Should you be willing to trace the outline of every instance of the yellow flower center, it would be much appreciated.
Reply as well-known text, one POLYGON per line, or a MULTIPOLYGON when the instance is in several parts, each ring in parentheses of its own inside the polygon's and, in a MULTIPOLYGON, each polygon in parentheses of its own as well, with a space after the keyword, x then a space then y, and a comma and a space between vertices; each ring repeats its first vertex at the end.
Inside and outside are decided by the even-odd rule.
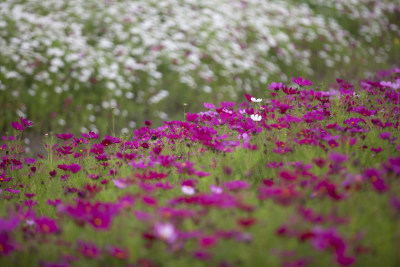
POLYGON ((124 259, 125 258, 125 254, 124 253, 119 251, 119 252, 116 253, 115 256, 120 259, 124 259))
POLYGON ((50 228, 47 224, 43 224, 41 227, 44 232, 46 233, 50 232, 50 228))
POLYGON ((100 218, 96 218, 94 221, 95 225, 100 226, 102 224, 102 220, 100 218))

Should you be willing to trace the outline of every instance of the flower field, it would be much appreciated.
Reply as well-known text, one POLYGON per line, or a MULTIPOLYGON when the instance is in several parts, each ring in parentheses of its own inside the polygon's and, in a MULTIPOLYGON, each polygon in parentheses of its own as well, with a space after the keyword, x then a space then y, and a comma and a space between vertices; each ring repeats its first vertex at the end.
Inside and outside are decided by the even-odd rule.
POLYGON ((398 1, 386 0, 308 0, 304 1, 258 0, 205 0, 199 1, 184 0, 1 0, 0 6, 0 129, 5 130, 16 116, 30 117, 38 126, 32 130, 38 134, 57 128, 84 132, 93 131, 111 132, 111 119, 122 133, 132 132, 144 119, 153 118, 158 126, 165 120, 181 119, 183 103, 187 103, 193 112, 200 110, 203 102, 241 101, 240 97, 245 93, 259 95, 264 92, 265 85, 274 81, 288 82, 293 75, 309 77, 317 83, 339 77, 350 79, 364 76, 365 72, 391 67, 400 61, 400 7, 398 1))
POLYGON ((96 132, 59 132, 42 136, 45 153, 33 155, 26 154, 22 139, 36 127, 36 121, 15 117, 8 127, 9 134, 2 137, 0 145, 0 266, 286 266, 398 266, 400 238, 400 100, 400 68, 393 68, 354 83, 339 79, 327 88, 320 88, 311 80, 293 76, 290 80, 263 85, 267 92, 259 95, 245 93, 239 102, 203 102, 203 111, 198 113, 186 112, 183 120, 165 121, 162 126, 152 128, 152 121, 145 121, 144 125, 124 135, 100 137, 96 132))

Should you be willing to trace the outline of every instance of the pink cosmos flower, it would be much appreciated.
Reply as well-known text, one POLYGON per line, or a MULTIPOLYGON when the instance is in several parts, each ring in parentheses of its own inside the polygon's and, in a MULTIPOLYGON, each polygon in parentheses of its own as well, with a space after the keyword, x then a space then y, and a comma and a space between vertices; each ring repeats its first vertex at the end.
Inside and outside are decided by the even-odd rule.
POLYGON ((162 240, 166 241, 168 243, 172 243, 176 241, 178 237, 178 233, 175 227, 172 223, 166 223, 158 222, 160 223, 156 223, 154 227, 154 232, 156 236, 162 240))
POLYGON ((236 180, 234 181, 226 182, 224 183, 224 187, 228 189, 230 191, 238 191, 247 189, 251 186, 245 181, 240 180, 236 180))
POLYGON ((101 250, 93 243, 84 242, 82 241, 78 241, 78 252, 85 257, 94 259, 95 258, 99 258, 101 254, 101 250))
POLYGON ((88 222, 97 230, 107 230, 110 228, 115 211, 113 211, 113 207, 111 204, 97 203, 93 206, 93 207, 90 213, 88 222))
POLYGON ((198 242, 201 247, 204 248, 209 248, 215 246, 218 242, 218 240, 216 236, 204 236, 200 238, 198 242))
POLYGON ((71 154, 73 153, 72 148, 73 150, 73 147, 68 145, 69 146, 62 146, 56 149, 56 151, 57 151, 61 154, 66 155, 71 154))
POLYGON ((91 131, 88 132, 90 133, 81 133, 81 136, 88 139, 96 139, 100 136, 96 133, 91 131))
POLYGON ((64 133, 60 134, 56 134, 56 137, 60 139, 65 140, 71 139, 74 135, 71 133, 64 133))
POLYGON ((384 132, 380 133, 380 138, 384 140, 390 139, 388 138, 392 135, 391 134, 390 132, 384 132))
POLYGON ((27 165, 34 164, 36 161, 36 159, 32 158, 25 158, 24 160, 27 165))
POLYGON ((129 185, 127 184, 125 179, 114 179, 113 182, 115 186, 121 189, 123 189, 127 187, 129 185))
POLYGON ((0 232, 0 247, 2 248, 0 251, 0 257, 4 255, 8 255, 9 254, 13 251, 15 250, 15 245, 13 241, 7 232, 0 232))
POLYGON ((223 193, 223 189, 221 187, 214 185, 210 185, 209 189, 210 189, 211 192, 215 194, 219 194, 223 193))
POLYGON ((298 94, 296 95, 300 94, 300 91, 297 90, 291 87, 284 86, 283 88, 282 86, 282 90, 285 94, 290 95, 294 95, 298 94))
POLYGON ((9 232, 13 231, 15 229, 19 226, 20 222, 20 219, 18 215, 12 215, 8 217, 10 218, 0 218, 0 233, 4 231, 9 232))
POLYGON ((372 151, 376 153, 379 153, 384 150, 380 147, 377 148, 371 147, 371 151, 372 151))
POLYGON ((301 86, 309 86, 313 84, 312 82, 311 82, 307 79, 303 80, 303 78, 302 77, 298 77, 296 80, 293 76, 292 79, 292 81, 297 84, 301 86))
POLYGON ((7 188, 6 191, 7 191, 14 194, 19 194, 20 192, 20 190, 16 190, 9 188, 7 188))
POLYGON ((109 254, 113 257, 120 260, 124 260, 128 259, 128 252, 125 248, 113 246, 111 247, 109 247, 108 250, 109 254))
POLYGON ((43 217, 37 218, 35 219, 36 227, 36 232, 42 233, 45 234, 51 234, 58 233, 60 230, 55 220, 52 219, 44 216, 43 217))
POLYGON ((76 173, 80 171, 81 170, 81 166, 78 164, 73 163, 69 165, 65 164, 59 165, 57 166, 58 168, 63 170, 66 171, 70 171, 74 173, 76 173))
POLYGON ((279 91, 279 89, 283 88, 283 84, 281 82, 279 83, 272 82, 269 86, 268 84, 269 90, 272 90, 279 91))
POLYGON ((17 123, 19 122, 11 122, 11 126, 15 129, 17 130, 21 130, 21 131, 26 129, 26 127, 22 124, 17 123))
POLYGON ((151 196, 145 195, 142 198, 142 202, 147 205, 152 206, 156 206, 158 203, 157 199, 151 196))
POLYGON ((23 125, 27 127, 31 127, 35 124, 31 121, 29 121, 29 120, 22 117, 20 117, 20 120, 23 125))
POLYGON ((210 103, 205 103, 203 104, 205 108, 210 109, 214 109, 215 108, 214 104, 210 103))

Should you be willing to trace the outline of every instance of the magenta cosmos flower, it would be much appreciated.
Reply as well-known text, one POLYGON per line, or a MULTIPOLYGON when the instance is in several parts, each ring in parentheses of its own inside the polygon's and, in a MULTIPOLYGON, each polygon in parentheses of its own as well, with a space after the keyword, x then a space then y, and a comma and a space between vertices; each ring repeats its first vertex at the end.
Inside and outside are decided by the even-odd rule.
POLYGON ((11 122, 11 126, 16 130, 21 130, 21 131, 26 129, 26 127, 24 125, 17 122, 11 122))
POLYGON ((59 228, 55 220, 51 219, 47 217, 43 217, 35 219, 36 227, 36 232, 44 233, 45 234, 49 234, 58 233, 60 229, 59 228))
POLYGON ((84 138, 91 139, 97 139, 99 137, 97 133, 90 131, 88 132, 90 133, 81 133, 81 134, 84 138))
POLYGON ((81 166, 78 164, 73 163, 69 165, 65 164, 59 165, 57 166, 58 168, 63 170, 66 171, 70 171, 74 173, 76 173, 80 171, 81 170, 81 166))
POLYGON ((63 140, 67 140, 73 137, 74 135, 71 133, 64 133, 60 134, 56 134, 56 137, 63 140))
POLYGON ((307 79, 305 79, 304 81, 302 77, 298 77, 296 80, 293 76, 292 78, 292 81, 300 86, 309 86, 313 84, 312 82, 311 82, 307 79))
POLYGON ((33 122, 28 120, 28 119, 21 117, 20 116, 20 120, 23 125, 27 127, 31 127, 35 124, 33 122))

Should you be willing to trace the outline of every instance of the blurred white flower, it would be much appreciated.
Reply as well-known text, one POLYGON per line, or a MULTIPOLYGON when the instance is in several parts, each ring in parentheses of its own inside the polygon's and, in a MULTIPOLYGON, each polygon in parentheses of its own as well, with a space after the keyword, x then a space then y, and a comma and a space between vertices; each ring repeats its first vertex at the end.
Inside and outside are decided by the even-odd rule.
POLYGON ((251 97, 251 101, 254 102, 256 102, 257 103, 262 101, 262 99, 260 98, 251 97))
POLYGON ((250 115, 250 116, 253 121, 261 121, 262 117, 261 115, 257 114, 254 114, 250 115))
POLYGON ((193 195, 195 194, 195 190, 192 186, 182 185, 181 188, 182 193, 186 195, 193 195))
POLYGON ((154 229, 155 235, 159 238, 169 243, 172 243, 177 239, 178 235, 177 231, 173 224, 171 223, 160 223, 162 222, 155 224, 154 229))

